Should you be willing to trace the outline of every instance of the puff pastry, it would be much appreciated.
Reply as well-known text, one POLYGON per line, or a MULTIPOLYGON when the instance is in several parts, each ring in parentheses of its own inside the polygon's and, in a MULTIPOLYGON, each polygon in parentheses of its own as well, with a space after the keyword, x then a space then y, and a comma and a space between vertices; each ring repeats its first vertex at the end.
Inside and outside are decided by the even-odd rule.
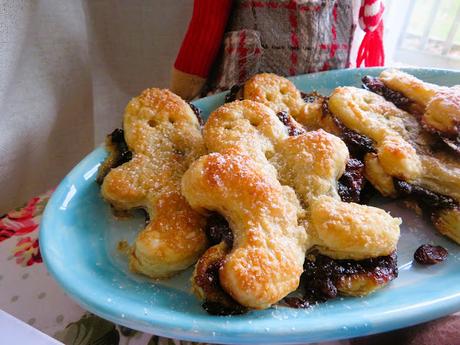
POLYGON ((130 256, 130 268, 134 271, 156 278, 168 277, 188 267, 197 261, 206 248, 207 243, 204 231, 205 218, 192 209, 180 193, 180 182, 183 174, 191 163, 206 151, 201 134, 198 119, 188 104, 170 91, 152 88, 146 90, 139 96, 130 101, 125 111, 123 123, 125 140, 132 153, 132 159, 110 171, 103 180, 101 188, 102 196, 117 209, 126 210, 142 208, 148 212, 150 221, 136 238, 130 256))
POLYGON ((311 229, 310 233, 314 236, 318 250, 323 254, 336 259, 346 259, 361 260, 369 258, 391 255, 395 251, 397 243, 399 239, 399 227, 401 223, 401 219, 392 217, 385 211, 377 208, 353 203, 345 203, 326 195, 322 195, 315 199, 311 204, 311 229))
POLYGON ((458 164, 455 158, 442 152, 431 152, 430 147, 430 137, 425 135, 415 119, 409 114, 393 105, 382 97, 369 91, 350 87, 341 87, 334 90, 329 99, 329 110, 348 127, 368 137, 374 141, 377 151, 378 162, 386 174, 423 186, 435 192, 447 195, 457 199, 460 198, 460 173, 458 164))
POLYGON ((440 233, 450 238, 456 242, 460 244, 460 210, 458 206, 451 208, 444 208, 432 214, 432 219, 433 223, 440 233))
MULTIPOLYGON (((418 202, 424 202, 429 208, 435 218, 439 219, 439 214, 455 214, 458 210, 458 203, 460 199, 460 164, 458 158, 446 151, 432 150, 434 139, 430 134, 424 130, 415 117, 387 101, 381 96, 369 91, 350 87, 341 87, 334 90, 329 99, 329 111, 347 127, 371 139, 376 149, 376 153, 370 153, 365 156, 366 169, 366 177, 382 194, 395 197, 399 194, 410 194, 404 192, 404 188, 397 190, 395 181, 401 180, 413 186, 418 192, 418 202), (445 200, 441 204, 431 207, 439 199, 445 200), (440 212, 447 207, 449 212, 440 212), (427 191, 422 192, 420 187, 427 191)), ((449 220, 434 222, 435 226, 443 233, 455 240, 459 237, 458 225, 451 227, 450 231, 446 231, 445 226, 452 223, 452 219, 457 217, 449 217, 449 220), (444 224, 444 228, 440 228, 437 224, 444 224)), ((428 98, 429 91, 423 89, 418 99, 428 98)))
POLYGON ((268 169, 276 177, 276 170, 268 163, 268 159, 275 154, 275 147, 282 141, 289 136, 288 130, 278 118, 272 110, 261 103, 247 100, 228 103, 216 109, 210 116, 203 129, 203 136, 207 147, 210 152, 222 152, 231 148, 245 153, 261 165, 261 169, 268 169))
POLYGON ((315 93, 310 102, 306 102, 302 95, 292 82, 285 78, 272 73, 262 73, 254 76, 247 81, 244 86, 243 98, 249 100, 257 101, 266 105, 276 112, 285 112, 291 116, 297 121, 309 129, 316 129, 320 128, 327 129, 334 126, 330 119, 323 117, 322 106, 322 100, 315 93))
POLYGON ((297 288, 302 271, 307 241, 305 230, 297 224, 297 206, 286 188, 282 186, 273 174, 259 168, 249 156, 231 150, 226 153, 212 153, 197 160, 184 175, 182 182, 182 192, 194 209, 216 211, 225 216, 229 223, 234 235, 234 246, 226 257, 219 271, 220 284, 231 297, 244 306, 257 309, 267 308, 297 288))
POLYGON ((460 129, 460 85, 452 87, 444 87, 422 81, 411 75, 397 69, 389 69, 384 71, 380 74, 379 78, 385 85, 391 89, 401 93, 412 101, 420 105, 423 113, 421 117, 421 121, 426 128, 443 134, 449 137, 458 137, 460 129))
POLYGON ((308 132, 303 135, 288 138, 279 145, 277 154, 274 158, 277 162, 279 177, 281 182, 294 188, 302 203, 307 206, 307 225, 311 244, 321 253, 335 259, 347 259, 360 260, 389 255, 396 250, 399 234, 400 219, 392 217, 384 211, 373 207, 352 203, 342 202, 337 192, 337 181, 344 171, 346 162, 349 158, 346 146, 339 138, 322 130, 308 132))
MULTIPOLYGON (((295 136, 289 136, 291 125, 297 128, 295 120, 277 117, 274 111, 261 103, 248 100, 244 100, 225 104, 213 112, 204 128, 204 139, 209 150, 224 153, 231 151, 248 153, 253 161, 254 167, 280 182, 289 191, 286 195, 297 207, 297 217, 310 235, 309 247, 328 254, 337 253, 336 257, 341 258, 359 259, 388 255, 395 248, 399 233, 399 222, 384 212, 374 208, 341 202, 337 189, 337 181, 343 173, 349 157, 346 145, 337 137, 322 130, 313 131, 304 133, 297 131, 295 136), (311 220, 311 205, 315 203, 316 199, 328 194, 335 202, 350 213, 355 212, 363 217, 346 217, 342 219, 345 223, 344 228, 336 227, 337 237, 327 243, 322 240, 320 235, 326 234, 331 223, 337 223, 337 212, 325 213, 323 221, 314 224, 311 220), (359 253, 354 253, 353 249, 347 250, 345 245, 342 252, 336 249, 341 246, 340 238, 348 235, 349 229, 361 229, 360 235, 364 242, 366 235, 369 242, 376 238, 366 232, 387 231, 388 242, 375 243, 375 247, 366 245, 359 253), (367 217, 386 221, 380 224, 382 228, 377 227, 373 230, 359 222, 367 217), (289 122, 289 126, 282 125, 289 122)), ((363 282, 359 278, 356 293, 361 295, 363 282)), ((373 282, 366 285, 374 289, 382 286, 373 282)), ((208 300, 213 297, 202 293, 198 294, 208 300)), ((350 283, 348 291, 352 294, 354 284, 350 283)), ((183 179, 183 188, 190 184, 183 179)), ((183 192, 193 207, 193 202, 183 192)))
POLYGON ((277 168, 280 181, 284 184, 291 186, 297 193, 302 201, 307 205, 315 198, 322 195, 330 195, 340 200, 337 189, 337 182, 344 172, 346 164, 349 158, 348 150, 344 142, 339 138, 320 129, 320 130, 308 132, 304 134, 287 138, 277 146, 277 152, 272 161, 277 168))
MULTIPOLYGON (((201 134, 199 121, 188 104, 167 90, 148 89, 128 104, 123 122, 126 154, 115 153, 110 156, 100 174, 102 196, 118 210, 142 208, 148 212, 150 221, 137 237, 130 252, 130 269, 155 278, 168 277, 198 261, 192 277, 192 286, 196 295, 205 301, 205 309, 216 314, 238 314, 250 308, 261 309, 269 307, 297 288, 304 268, 305 255, 316 260, 331 260, 335 265, 353 267, 353 273, 323 277, 325 285, 332 281, 339 293, 346 295, 363 295, 383 286, 397 275, 395 251, 399 235, 400 220, 379 209, 342 201, 339 182, 351 160, 346 144, 338 137, 320 128, 340 133, 335 117, 324 114, 325 99, 317 95, 308 103, 291 82, 272 73, 253 76, 245 85, 243 91, 244 100, 227 103, 212 113, 201 134), (219 243, 208 248, 206 218, 211 212, 218 212, 228 223, 233 236, 217 236, 219 243), (378 264, 385 266, 386 274, 379 271, 378 264)), ((364 129, 373 128, 374 132, 362 133, 371 137, 377 149, 366 156, 366 163, 388 180, 382 187, 387 189, 395 178, 414 183, 421 182, 427 161, 414 146, 410 131, 405 134, 400 130, 409 124, 394 110, 396 121, 387 121, 382 131, 372 127, 382 124, 379 118, 364 119, 364 129)), ((441 228, 450 228, 458 215, 447 212, 435 220, 441 228)), ((351 129, 354 117, 348 113, 339 120, 351 129)), ((444 165, 430 168, 442 175, 444 165)), ((401 193, 401 184, 388 193, 401 193)), ((365 101, 363 107, 372 107, 372 102, 365 101)), ((115 151, 117 144, 112 140, 111 145, 115 151)), ((359 102, 353 99, 352 108, 359 102)))

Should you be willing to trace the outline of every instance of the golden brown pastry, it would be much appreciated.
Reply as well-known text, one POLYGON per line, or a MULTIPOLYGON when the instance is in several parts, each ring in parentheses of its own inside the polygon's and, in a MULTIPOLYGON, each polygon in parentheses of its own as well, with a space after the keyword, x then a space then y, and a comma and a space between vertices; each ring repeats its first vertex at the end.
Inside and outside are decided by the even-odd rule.
POLYGON ((377 154, 373 153, 369 153, 364 156, 365 172, 365 176, 370 183, 384 196, 389 197, 396 197, 397 195, 396 189, 395 189, 392 176, 385 172, 384 168, 380 164, 377 154))
POLYGON ((337 272, 330 277, 322 276, 320 266, 312 270, 312 276, 305 278, 307 289, 320 295, 315 297, 321 299, 324 292, 332 285, 341 295, 362 296, 383 287, 397 276, 395 251, 399 237, 400 219, 392 217, 383 210, 350 202, 342 202, 337 192, 337 181, 344 171, 349 156, 345 144, 337 137, 322 130, 316 130, 294 137, 289 137, 277 146, 277 153, 271 161, 275 161, 278 168, 280 182, 293 186, 302 204, 306 206, 306 216, 303 223, 308 232, 311 246, 307 258, 316 253, 326 259, 328 258, 333 266, 341 266, 341 260, 348 260, 337 272), (348 269, 354 273, 346 273, 348 269))
POLYGON ((460 175, 459 166, 456 159, 447 154, 429 151, 430 138, 425 135, 415 119, 409 114, 398 108, 380 96, 368 91, 351 87, 341 87, 334 90, 329 100, 329 109, 344 125, 372 139, 376 148, 378 161, 384 172, 389 175, 427 188, 435 192, 447 195, 457 199, 460 199, 460 175))
POLYGON ((325 194, 330 194, 338 197, 336 184, 338 179, 344 172, 346 163, 349 157, 346 145, 337 137, 322 130, 314 131, 294 136, 289 136, 289 130, 278 118, 273 110, 260 103, 248 100, 242 100, 225 104, 214 111, 210 116, 203 130, 204 140, 209 151, 222 152, 230 148, 246 153, 261 164, 261 169, 265 169, 277 176, 281 183, 291 187, 295 190, 302 200, 308 203, 309 195, 315 196, 325 194))
POLYGON ((412 101, 420 105, 423 113, 421 117, 421 122, 426 128, 444 135, 448 137, 455 137, 459 135, 460 127, 460 86, 448 87, 444 87, 424 82, 413 76, 397 69, 389 69, 384 71, 380 74, 379 78, 385 85, 391 89, 401 93, 412 101))
POLYGON ((347 259, 360 260, 389 255, 395 251, 399 236, 399 227, 402 219, 392 217, 385 211, 377 208, 353 203, 345 203, 329 196, 323 195, 315 199, 310 205, 311 221, 311 228, 310 233, 313 237, 318 250, 323 254, 335 259, 347 259))
MULTIPOLYGON (((147 210, 150 220, 145 229, 140 232, 130 252, 130 269, 156 278, 167 277, 189 266, 199 258, 192 277, 192 286, 196 294, 205 301, 205 309, 219 309, 222 314, 241 313, 247 308, 264 309, 277 302, 298 287, 306 252, 317 261, 330 260, 336 265, 345 264, 354 268, 354 274, 335 276, 334 283, 340 294, 363 295, 383 286, 394 277, 396 270, 394 253, 399 235, 399 221, 380 209, 340 201, 338 182, 349 160, 348 149, 341 139, 322 130, 307 132, 290 116, 296 117, 312 128, 317 127, 326 120, 333 124, 331 117, 319 116, 323 103, 307 104, 292 84, 284 78, 262 73, 250 80, 244 90, 246 98, 262 98, 258 101, 246 100, 227 103, 213 112, 205 126, 201 137, 199 122, 189 105, 167 90, 149 89, 128 104, 124 118, 124 142, 120 146, 112 133, 110 146, 115 149, 100 175, 102 195, 116 208, 123 210, 142 208, 147 210), (205 218, 212 211, 224 216, 233 234, 231 243, 224 240, 206 250, 205 218), (385 266, 387 261, 393 264, 386 268, 388 274, 380 275, 378 265, 385 266), (121 154, 118 149, 122 147, 128 154, 121 154), (204 156, 207 148, 211 153, 204 156)), ((410 159, 411 142, 390 125, 381 136, 379 149, 374 158, 376 169, 390 176, 380 161, 400 159, 394 170, 406 178, 418 179, 420 167, 410 159)), ((450 214, 438 217, 437 221, 444 225, 456 217, 450 214)), ((326 283, 333 278, 321 276, 326 283)))
POLYGON ((305 230, 297 224, 298 205, 293 201, 288 188, 282 186, 272 173, 261 169, 249 156, 231 150, 226 153, 212 153, 197 160, 184 175, 182 182, 182 192, 192 207, 197 210, 206 210, 217 211, 227 219, 234 234, 234 243, 230 253, 225 258, 219 272, 220 283, 226 292, 241 305, 256 309, 266 308, 275 303, 298 287, 304 260, 307 241, 305 230))
POLYGON ((256 101, 264 104, 276 112, 284 112, 288 114, 301 124, 310 129, 322 128, 327 129, 334 126, 328 119, 323 117, 322 108, 322 98, 315 94, 312 98, 312 102, 305 102, 301 94, 294 84, 286 78, 270 73, 262 73, 254 76, 245 83, 243 95, 244 99, 256 101))
POLYGON ((331 112, 335 116, 347 127, 373 140, 379 161, 385 172, 393 176, 412 181, 420 177, 422 169, 420 160, 414 148, 409 142, 410 133, 406 130, 404 121, 401 116, 401 110, 397 108, 392 104, 386 101, 380 96, 365 90, 352 87, 339 87, 334 90, 329 99, 328 105, 331 112))
POLYGON ((245 83, 243 95, 244 99, 252 100, 267 105, 276 112, 285 111, 295 118, 299 117, 304 111, 305 103, 296 87, 287 79, 278 75, 269 73, 262 73, 254 76, 245 83))
POLYGON ((436 212, 432 215, 432 219, 433 223, 440 233, 452 239, 456 242, 460 244, 460 208, 457 206, 450 208, 443 208, 436 212))
POLYGON ((287 138, 277 146, 277 152, 272 161, 277 168, 278 172, 278 176, 282 184, 291 186, 297 193, 301 201, 308 205, 315 198, 322 195, 330 195, 340 200, 337 190, 337 182, 340 177, 344 173, 346 164, 349 158, 348 150, 344 142, 339 138, 320 129, 320 130, 308 132, 304 134, 287 138))
POLYGON ((180 182, 183 174, 194 160, 206 152, 197 117, 187 103, 169 91, 152 88, 146 90, 139 96, 130 101, 125 111, 123 123, 125 141, 132 154, 132 159, 110 171, 103 180, 101 190, 103 197, 117 209, 126 210, 142 208, 148 212, 150 221, 140 233, 134 243, 130 257, 130 266, 131 270, 156 278, 168 277, 192 265, 200 256, 206 248, 206 238, 204 231, 205 220, 203 216, 192 210, 180 192, 180 182))
POLYGON ((243 100, 225 104, 214 111, 209 117, 203 129, 203 136, 207 147, 210 152, 222 152, 230 148, 243 152, 262 165, 264 169, 269 169, 276 176, 276 172, 266 160, 274 155, 276 145, 289 136, 287 129, 271 109, 260 103, 248 100, 243 100))
MULTIPOLYGON (((459 226, 452 223, 452 219, 456 219, 460 216, 451 216, 458 212, 458 204, 460 200, 460 161, 452 152, 432 150, 434 139, 429 133, 425 132, 414 116, 396 107, 393 103, 386 101, 383 97, 369 91, 350 87, 341 87, 334 90, 328 101, 329 111, 347 127, 371 139, 375 148, 376 153, 368 153, 365 157, 366 169, 366 177, 383 195, 392 196, 410 196, 423 206, 433 217, 439 220, 434 222, 439 231, 457 241, 460 235, 459 226), (446 231, 446 224, 451 224, 450 229, 446 231)), ((422 89, 418 98, 422 99, 429 91, 422 89)))
MULTIPOLYGON (((230 150, 248 153, 254 161, 253 166, 281 182, 289 193, 285 194, 297 207, 297 218, 311 236, 309 247, 324 253, 337 252, 338 257, 351 259, 372 258, 387 255, 396 249, 396 243, 399 236, 399 219, 394 219, 383 211, 370 207, 342 202, 337 192, 337 181, 344 171, 349 155, 345 144, 337 137, 322 130, 308 132, 289 137, 289 130, 277 117, 274 111, 263 104, 248 100, 244 100, 225 104, 213 112, 204 128, 204 139, 209 150, 226 153, 230 150), (336 202, 331 204, 348 212, 356 209, 357 218, 347 217, 342 219, 345 223, 343 227, 336 226, 336 241, 323 241, 320 235, 327 232, 329 224, 336 222, 337 212, 325 213, 322 221, 314 225, 311 218, 311 204, 315 203, 317 198, 328 194, 336 202), (388 242, 377 242, 358 253, 344 248, 341 254, 338 249, 342 243, 339 238, 349 235, 349 229, 357 229, 357 237, 371 241, 378 238, 377 234, 383 231, 382 237, 388 236, 388 242), (365 226, 364 221, 371 218, 382 220, 381 227, 371 228, 365 226), (295 195, 289 187, 295 189, 295 195)), ((347 293, 353 294, 353 282, 357 281, 356 294, 363 294, 363 286, 375 289, 384 285, 374 281, 364 284, 366 273, 348 283, 347 293)), ((201 293, 200 296, 208 300, 214 297, 201 293)), ((204 257, 212 256, 205 253, 204 257)), ((191 279, 196 280, 197 276, 191 279)))

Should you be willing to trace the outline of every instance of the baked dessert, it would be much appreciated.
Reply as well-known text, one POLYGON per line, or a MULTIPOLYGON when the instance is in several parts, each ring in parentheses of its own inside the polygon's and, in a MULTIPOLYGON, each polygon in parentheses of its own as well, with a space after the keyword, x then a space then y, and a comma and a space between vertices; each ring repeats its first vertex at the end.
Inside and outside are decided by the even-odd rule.
POLYGON ((408 109, 414 109, 417 105, 421 112, 420 120, 422 124, 427 130, 455 140, 458 142, 458 138, 460 130, 460 85, 449 87, 440 86, 424 82, 413 76, 396 69, 389 69, 383 71, 378 78, 390 89, 400 93, 409 99, 409 101, 416 104, 408 109))
MULTIPOLYGON (((197 160, 184 175, 182 182, 182 192, 192 207, 196 209, 215 211, 224 216, 230 225, 234 238, 233 246, 229 252, 227 248, 221 249, 225 256, 218 272, 219 283, 227 294, 243 306, 256 309, 264 309, 277 302, 289 293, 297 289, 303 265, 307 241, 307 237, 303 228, 297 224, 298 206, 291 190, 281 185, 274 175, 257 165, 252 158, 240 152, 230 150, 223 153, 212 153, 197 160)), ((197 275, 192 278, 196 290, 200 291, 200 286, 196 283, 197 275)), ((204 255, 206 259, 211 251, 219 250, 212 246, 204 255)), ((197 269, 198 271, 204 259, 200 258, 197 269)))
MULTIPOLYGON (((128 104, 124 117, 123 130, 116 130, 106 139, 110 155, 101 166, 98 177, 103 197, 117 210, 145 209, 148 215, 145 229, 140 232, 129 252, 130 269, 154 278, 168 277, 196 263, 192 278, 192 288, 209 313, 222 315, 243 313, 249 309, 265 309, 299 288, 308 301, 322 300, 340 295, 362 296, 377 290, 398 276, 396 250, 401 221, 382 210, 362 204, 361 191, 365 183, 364 174, 384 194, 389 196, 418 195, 434 185, 449 189, 451 180, 439 184, 436 177, 449 175, 444 170, 448 157, 439 165, 425 148, 432 145, 428 135, 425 147, 419 143, 425 132, 414 116, 401 115, 402 110, 385 101, 376 105, 391 121, 383 121, 372 107, 372 97, 380 97, 368 91, 350 88, 338 88, 329 98, 316 94, 302 95, 289 80, 272 74, 260 74, 252 78, 239 90, 234 89, 231 98, 245 98, 226 103, 213 112, 201 131, 197 110, 167 90, 148 89, 128 104), (368 111, 360 123, 350 115, 358 105, 368 111), (432 179, 422 176, 427 166, 431 166, 432 179)), ((432 217, 440 229, 449 229, 458 221, 456 207, 438 207, 432 217)), ((455 203, 455 196, 435 192, 439 204, 455 203)))
POLYGON ((139 96, 131 100, 126 108, 123 121, 124 132, 118 131, 110 136, 109 143, 112 153, 102 166, 98 179, 101 184, 102 196, 116 209, 121 210, 144 209, 148 214, 148 221, 145 228, 138 235, 131 249, 129 257, 129 266, 132 271, 141 273, 153 278, 168 277, 194 264, 208 246, 204 228, 206 221, 204 217, 192 209, 180 192, 180 184, 182 176, 191 163, 206 152, 197 116, 187 103, 169 91, 153 88, 146 90, 139 96))
POLYGON ((254 76, 245 83, 242 94, 244 99, 256 101, 264 104, 269 107, 277 113, 284 112, 290 115, 299 123, 310 130, 321 128, 327 130, 334 124, 329 119, 323 116, 322 107, 321 96, 315 93, 309 94, 302 94, 289 79, 271 73, 262 73, 254 76))
MULTIPOLYGON (((302 263, 305 257, 305 249, 310 248, 312 252, 319 252, 333 259, 349 259, 359 264, 359 260, 393 255, 399 236, 399 220, 376 208, 342 202, 338 190, 338 181, 344 172, 349 158, 347 147, 339 138, 322 130, 307 132, 293 119, 288 115, 277 116, 274 111, 261 103, 248 100, 230 102, 212 112, 204 128, 204 140, 209 151, 215 152, 214 156, 206 156, 193 165, 183 178, 182 192, 193 207, 221 213, 229 220, 230 228, 234 231, 234 220, 225 214, 236 202, 242 209, 246 208, 257 214, 252 208, 257 207, 268 210, 269 206, 259 202, 248 205, 239 202, 241 193, 245 193, 248 185, 246 178, 254 172, 262 173, 274 183, 284 187, 286 200, 290 200, 295 210, 295 224, 301 224, 310 238, 304 249, 302 263), (228 176, 229 171, 242 164, 233 161, 249 161, 243 176, 238 170, 228 176), (211 171, 214 182, 204 181, 206 175, 205 171, 211 171), (229 166, 216 168, 216 163, 209 165, 209 159, 229 166), (224 193, 231 193, 223 203, 219 201, 224 193), (197 198, 206 199, 197 204, 197 198), (211 193, 211 187, 219 191, 211 193), (225 181, 232 177, 231 184, 225 181), (349 235, 351 242, 346 242, 349 235), (242 155, 249 158, 238 158, 242 155)), ((220 287, 218 281, 231 271, 223 269, 235 250, 227 243, 220 243, 208 250, 198 262, 192 280, 192 284, 199 297, 205 300, 205 309, 214 313, 220 313, 217 305, 222 304, 225 311, 235 307, 236 302, 250 308, 268 307, 269 303, 259 305, 240 296, 245 287, 241 286, 234 291, 235 287, 223 282, 220 287), (216 265, 222 265, 217 274, 209 278, 215 270, 216 265), (225 297, 226 291, 232 298, 225 297)), ((353 274, 343 274, 333 284, 343 281, 348 283, 339 285, 339 292, 357 296, 369 293, 382 286, 397 275, 397 269, 394 264, 388 271, 387 279, 377 279, 369 272, 355 270, 353 274)), ((262 223, 269 227, 266 231, 273 233, 277 229, 271 229, 273 221, 266 221, 262 223)), ((277 294, 278 300, 290 291, 283 290, 283 294, 277 294)), ((244 216, 232 216, 240 221, 244 216)), ((299 272, 293 271, 298 277, 299 272)), ((271 204, 277 204, 272 199, 271 204)))
POLYGON ((229 103, 215 110, 204 126, 203 135, 208 150, 214 153, 198 160, 184 175, 182 189, 184 195, 194 208, 216 211, 226 219, 236 240, 231 247, 228 241, 211 247, 198 262, 192 280, 192 285, 198 296, 204 299, 207 310, 216 313, 220 310, 235 313, 247 307, 257 309, 266 308, 297 288, 302 270, 307 242, 305 230, 297 222, 301 209, 292 189, 279 183, 276 177, 276 171, 266 158, 274 153, 274 144, 288 135, 286 127, 275 116, 267 117, 263 111, 265 107, 259 103, 246 101, 229 103), (210 291, 209 285, 203 275, 207 276, 213 268, 210 264, 212 256, 212 263, 222 262, 222 267, 212 281, 218 281, 221 288, 219 293, 210 291), (220 183, 204 180, 210 172, 213 179, 220 183), (253 276, 246 271, 259 272, 253 276), (217 304, 214 311, 208 308, 217 304), (198 200, 197 194, 204 200, 198 200))
MULTIPOLYGON (((460 88, 456 86, 448 88, 426 83, 402 71, 391 69, 382 72, 379 78, 365 77, 363 81, 364 86, 374 93, 350 87, 337 88, 329 98, 315 93, 302 95, 288 79, 271 74, 262 74, 254 76, 244 86, 244 97, 262 102, 276 111, 280 110, 290 115, 307 128, 322 128, 337 135, 345 142, 358 169, 347 169, 349 185, 353 185, 356 171, 359 177, 359 167, 363 166, 367 180, 384 196, 404 198, 419 210, 427 214, 439 231, 459 243, 460 238, 459 183, 460 156, 459 141, 460 88)), ((354 201, 362 201, 362 196, 351 188, 347 195, 354 195, 354 201)))
POLYGON ((305 208, 305 217, 303 222, 310 238, 310 247, 306 257, 303 285, 306 297, 310 300, 320 300, 334 297, 338 295, 362 296, 371 293, 384 286, 390 281, 397 277, 396 245, 399 239, 399 230, 400 220, 377 208, 358 204, 345 200, 339 190, 341 177, 346 171, 347 162, 354 161, 350 159, 347 147, 341 139, 320 129, 296 136, 288 138, 278 146, 277 154, 271 159, 278 168, 280 181, 293 187, 301 203, 305 208), (320 263, 324 261, 330 262, 328 267, 341 267, 333 274, 325 274, 327 268, 320 263))
POLYGON ((373 152, 366 153, 364 157, 366 177, 381 194, 392 197, 408 197, 430 216, 436 228, 445 235, 458 242, 460 238, 459 208, 460 194, 460 163, 458 158, 452 150, 436 148, 437 139, 419 123, 418 118, 399 108, 378 94, 365 90, 352 87, 338 87, 329 97, 328 108, 332 116, 338 119, 342 125, 372 141, 373 152))
MULTIPOLYGON (((345 170, 338 183, 338 192, 343 201, 354 202, 360 203, 362 200, 361 191, 364 187, 364 165, 362 161, 363 139, 355 133, 339 127, 340 125, 333 117, 324 115, 327 108, 327 98, 315 92, 307 94, 300 92, 291 81, 283 77, 269 73, 262 73, 254 76, 245 83, 241 95, 245 99, 256 101, 266 105, 276 112, 278 117, 292 131, 299 133, 306 130, 310 130, 323 129, 340 137, 347 145, 349 151, 353 159, 348 160, 345 170), (296 126, 286 123, 290 119, 295 119, 296 126), (299 132, 298 128, 299 124, 302 128, 299 132)), ((368 147, 371 147, 371 143, 368 143, 368 147)))
MULTIPOLYGON (((429 154, 439 158, 440 164, 444 164, 446 160, 450 163, 442 168, 451 172, 453 185, 448 187, 458 191, 459 187, 458 177, 460 166, 460 90, 459 86, 447 87, 427 83, 405 72, 395 69, 389 69, 383 71, 378 78, 363 77, 363 85, 372 92, 382 95, 385 99, 401 109, 405 110, 419 122, 420 127, 427 133, 423 133, 424 137, 429 139, 422 142, 429 154)), ((442 195, 432 195, 430 188, 426 190, 416 186, 409 187, 398 182, 399 191, 404 195, 412 196, 412 202, 419 210, 423 210, 431 219, 436 228, 442 233, 460 244, 460 216, 458 196, 454 196, 453 200, 442 195), (416 199, 425 201, 414 201, 416 199)), ((432 165, 428 168, 438 168, 432 165)), ((444 179, 451 179, 445 175, 444 179)))

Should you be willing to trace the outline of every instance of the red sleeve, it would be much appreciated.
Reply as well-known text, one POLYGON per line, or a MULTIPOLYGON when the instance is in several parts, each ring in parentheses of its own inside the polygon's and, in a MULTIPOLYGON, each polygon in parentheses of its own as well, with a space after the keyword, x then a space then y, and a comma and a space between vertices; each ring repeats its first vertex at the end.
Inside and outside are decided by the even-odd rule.
POLYGON ((207 77, 218 52, 221 44, 224 32, 231 9, 232 0, 195 0, 192 17, 185 37, 183 41, 174 65, 177 70, 202 77, 207 77))

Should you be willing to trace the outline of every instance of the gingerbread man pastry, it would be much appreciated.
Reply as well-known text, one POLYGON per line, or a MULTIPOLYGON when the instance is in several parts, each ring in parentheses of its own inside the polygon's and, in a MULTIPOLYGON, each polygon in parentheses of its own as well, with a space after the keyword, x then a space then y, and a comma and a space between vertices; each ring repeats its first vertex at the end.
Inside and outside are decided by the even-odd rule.
POLYGON ((424 82, 402 71, 392 69, 381 72, 379 78, 363 77, 363 84, 369 91, 351 87, 340 87, 335 89, 328 98, 314 93, 308 97, 303 96, 288 79, 272 74, 258 74, 244 84, 244 98, 264 103, 275 111, 282 111, 291 116, 308 128, 322 128, 341 137, 355 157, 363 161, 366 179, 384 196, 409 198, 411 204, 428 215, 439 232, 460 243, 460 186, 459 141, 460 88, 456 86, 448 88, 424 82))
MULTIPOLYGON (((335 259, 359 260, 391 255, 394 251, 399 237, 399 219, 394 219, 384 211, 371 207, 342 202, 337 192, 337 181, 344 171, 348 156, 347 148, 339 138, 322 130, 304 133, 295 130, 296 136, 290 136, 291 131, 277 116, 274 111, 261 103, 247 100, 224 104, 212 113, 204 128, 204 139, 209 151, 216 152, 201 158, 193 164, 183 177, 182 192, 194 209, 201 211, 217 211, 226 218, 235 237, 233 245, 221 244, 210 248, 197 263, 192 282, 198 295, 206 300, 205 305, 224 303, 227 309, 238 303, 249 308, 265 308, 297 288, 299 276, 299 263, 303 262, 307 248, 312 248, 335 259), (214 270, 217 275, 212 276, 212 287, 202 277, 214 270), (259 260, 246 258, 255 251, 259 260), (294 223, 283 225, 284 229, 280 229, 281 223, 289 220, 294 223), (219 285, 230 297, 218 292, 219 285), (288 264, 292 265, 289 271, 282 270, 288 264), (294 256, 285 253, 287 247, 294 256), (257 198, 264 194, 263 201, 257 198), (304 234, 298 230, 300 224, 304 234), (308 234, 308 241, 302 238, 308 234), (267 190, 262 195, 261 188, 267 190)), ((364 295, 384 285, 393 278, 378 281, 364 271, 358 274, 341 277, 337 284, 347 294, 364 295)), ((288 122, 299 128, 291 118, 288 122)))
POLYGON ((131 160, 111 170, 103 180, 101 189, 103 197, 117 209, 124 210, 142 208, 147 211, 150 221, 137 237, 131 249, 129 261, 131 270, 156 278, 168 277, 194 264, 208 246, 204 230, 205 218, 191 208, 180 192, 180 183, 182 176, 192 162, 206 152, 201 133, 198 118, 187 103, 169 91, 153 88, 145 90, 140 96, 130 101, 125 111, 123 123, 126 143, 132 154, 131 160))

